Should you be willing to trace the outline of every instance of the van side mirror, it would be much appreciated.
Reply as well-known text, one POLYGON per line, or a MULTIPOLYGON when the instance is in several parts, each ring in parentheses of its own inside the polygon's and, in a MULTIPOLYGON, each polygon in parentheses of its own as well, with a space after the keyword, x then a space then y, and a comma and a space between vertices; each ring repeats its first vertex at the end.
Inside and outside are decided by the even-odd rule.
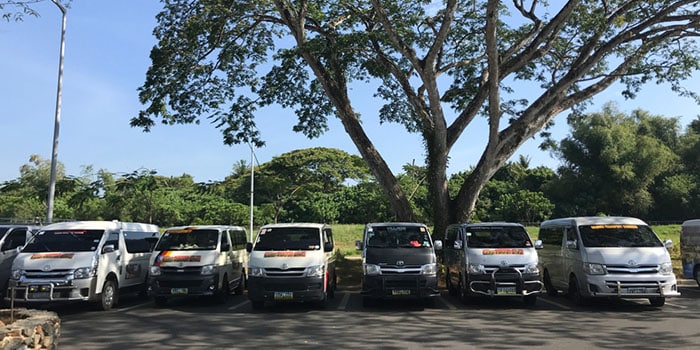
POLYGON ((228 242, 222 242, 221 245, 221 251, 224 252, 229 251, 231 247, 230 243, 228 242))
POLYGON ((460 250, 461 250, 463 246, 463 242, 460 240, 455 240, 453 245, 453 249, 460 250))
POLYGON ((666 249, 671 249, 673 246, 673 242, 669 239, 668 239, 664 241, 664 245, 666 249))
POLYGON ((324 252, 329 252, 333 251, 334 247, 334 246, 332 242, 328 242, 324 243, 324 252))
POLYGON ((112 244, 108 244, 103 247, 101 252, 102 254, 114 252, 115 250, 115 246, 112 244))
POLYGON ((436 240, 432 243, 434 243, 434 246, 435 250, 442 250, 443 248, 443 242, 440 240, 436 240))
POLYGON ((363 242, 359 240, 356 240, 355 242, 355 246, 356 250, 362 250, 363 248, 363 242))
POLYGON ((566 248, 576 250, 578 249, 577 241, 576 240, 568 241, 567 239, 566 244, 566 248))
POLYGON ((535 241, 535 249, 542 249, 543 247, 543 241, 538 239, 538 240, 535 241))
POLYGON ((249 254, 252 251, 253 245, 251 242, 247 242, 246 245, 246 250, 249 254))

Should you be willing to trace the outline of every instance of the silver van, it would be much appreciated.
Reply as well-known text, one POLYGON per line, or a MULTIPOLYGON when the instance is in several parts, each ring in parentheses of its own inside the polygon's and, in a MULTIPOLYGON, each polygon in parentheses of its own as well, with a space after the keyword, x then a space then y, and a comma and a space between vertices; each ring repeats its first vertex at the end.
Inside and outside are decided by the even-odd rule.
POLYGON ((588 297, 647 298, 653 307, 663 306, 667 297, 680 296, 668 249, 673 246, 670 240, 662 242, 649 226, 643 220, 627 217, 572 217, 545 221, 541 223, 537 245, 543 247, 539 251, 539 259, 545 287, 549 295, 556 296, 558 290, 566 291, 577 304, 583 304, 588 297))
POLYGON ((700 219, 693 220, 688 220, 682 223, 680 237, 680 247, 683 272, 683 277, 693 279, 700 285, 700 219))
POLYGON ((491 222, 487 223, 470 223, 448 225, 444 240, 444 258, 446 285, 451 294, 460 296, 461 301, 466 303, 473 296, 498 297, 520 297, 528 307, 534 305, 538 295, 542 289, 540 278, 537 253, 533 242, 522 224, 502 222, 491 222))
POLYGON ((3 296, 7 289, 7 284, 11 274, 12 264, 19 251, 19 248, 23 247, 30 238, 39 231, 40 226, 30 225, 11 224, 9 225, 0 225, 0 297, 3 296))

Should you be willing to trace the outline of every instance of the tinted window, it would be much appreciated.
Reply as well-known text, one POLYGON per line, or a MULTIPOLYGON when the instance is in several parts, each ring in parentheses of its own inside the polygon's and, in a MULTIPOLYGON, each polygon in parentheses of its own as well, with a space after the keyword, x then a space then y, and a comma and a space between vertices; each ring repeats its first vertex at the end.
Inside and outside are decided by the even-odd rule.
POLYGON ((467 246, 471 248, 512 248, 533 247, 532 243, 524 228, 520 227, 510 227, 479 226, 475 227, 467 227, 465 231, 467 242, 467 246))
POLYGON ((27 229, 25 228, 17 228, 12 231, 6 236, 2 246, 2 251, 11 250, 24 245, 26 241, 27 229))
POLYGON ((131 232, 125 231, 124 234, 126 248, 129 253, 148 252, 152 251, 151 243, 149 239, 157 238, 157 233, 151 232, 131 232))
POLYGON ((648 226, 642 225, 588 225, 586 226, 579 226, 579 230, 583 245, 587 247, 661 247, 663 244, 648 226))
POLYGON ((367 229, 367 247, 384 248, 410 248, 431 247, 432 245, 427 228, 423 226, 374 226, 367 229))
POLYGON ((445 247, 450 248, 454 248, 454 243, 457 239, 457 236, 459 231, 459 227, 457 226, 450 226, 452 227, 448 227, 445 237, 445 247))
POLYGON ((182 230, 166 230, 163 234, 155 248, 155 250, 161 251, 168 250, 215 250, 218 243, 219 231, 210 229, 184 229, 182 230))
POLYGON ((260 231, 257 238, 257 242, 254 249, 263 251, 270 250, 321 250, 320 233, 318 228, 300 227, 277 227, 275 228, 267 228, 260 231))
POLYGON ((563 227, 544 227, 540 229, 538 237, 543 243, 543 245, 548 245, 561 246, 562 242, 563 234, 563 227))
POLYGON ((104 233, 104 230, 54 230, 50 231, 40 231, 23 250, 25 252, 60 252, 65 251, 69 252, 92 251, 96 250, 104 233))

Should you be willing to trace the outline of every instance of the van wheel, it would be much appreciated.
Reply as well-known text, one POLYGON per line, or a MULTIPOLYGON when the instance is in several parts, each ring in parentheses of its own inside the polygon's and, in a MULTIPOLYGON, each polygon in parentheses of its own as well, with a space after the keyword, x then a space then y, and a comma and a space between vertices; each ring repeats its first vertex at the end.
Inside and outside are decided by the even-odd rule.
POLYGON ((230 289, 227 275, 224 275, 221 285, 219 289, 215 295, 215 301, 220 304, 223 304, 227 302, 228 297, 230 293, 230 289))
POLYGON ((327 287, 327 297, 330 298, 334 298, 335 296, 335 291, 337 287, 337 276, 335 272, 336 271, 333 271, 333 275, 327 287))
POLYGON ((652 298, 649 298, 649 299, 651 306, 658 307, 662 307, 665 303, 665 297, 656 297, 652 298))
POLYGON ((100 307, 105 311, 111 310, 117 303, 118 299, 118 291, 117 286, 115 281, 111 280, 107 280, 104 284, 102 290, 100 301, 100 307))
POLYGON ((571 299, 575 304, 580 306, 585 304, 585 299, 581 293, 576 277, 573 274, 570 278, 569 283, 569 287, 568 294, 571 299))
POLYGON ((255 310, 262 310, 264 307, 265 303, 264 301, 252 300, 251 301, 252 309, 255 310))
POLYGON ((530 294, 532 295, 527 295, 523 297, 523 301, 525 305, 526 306, 531 307, 535 306, 537 299, 537 295, 535 294, 530 294))
POLYGON ((460 275, 458 291, 459 293, 459 297, 460 301, 464 304, 469 304, 471 300, 469 293, 466 288, 466 283, 462 277, 460 275))
POLYGON ((548 296, 554 297, 558 295, 558 291, 557 290, 553 285, 551 281, 551 278, 547 270, 545 270, 543 278, 543 283, 545 287, 548 296))
POLYGON ((377 305, 377 300, 373 298, 366 296, 365 295, 362 299, 362 303, 363 307, 367 308, 368 307, 373 307, 377 305))
POLYGON ((167 298, 165 297, 160 296, 158 297, 154 297, 154 302, 155 306, 160 307, 166 306, 167 304, 167 298))
POLYGON ((445 281, 446 289, 448 290, 448 294, 453 296, 457 295, 457 292, 455 288, 451 282, 450 272, 449 269, 446 269, 445 276, 445 281))
POLYGON ((245 290, 246 277, 244 272, 242 272, 238 284, 234 290, 234 294, 239 295, 243 294, 244 288, 245 290))
POLYGON ((696 267, 694 273, 695 280, 699 287, 700 285, 700 267, 696 267))

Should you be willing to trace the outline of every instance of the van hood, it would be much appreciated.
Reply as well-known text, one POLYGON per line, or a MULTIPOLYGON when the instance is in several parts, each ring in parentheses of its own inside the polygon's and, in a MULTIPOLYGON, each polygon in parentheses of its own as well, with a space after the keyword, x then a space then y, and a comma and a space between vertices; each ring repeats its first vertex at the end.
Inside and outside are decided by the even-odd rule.
POLYGON ((185 251, 179 250, 175 251, 171 250, 165 250, 158 252, 154 252, 152 259, 151 264, 157 266, 173 266, 177 267, 198 266, 208 265, 217 263, 218 251, 214 250, 199 251, 197 250, 189 250, 185 251))
POLYGON ((323 265, 325 258, 324 252, 320 250, 306 251, 260 251, 252 250, 249 261, 249 266, 264 268, 277 268, 284 265, 288 268, 297 268, 306 267, 314 265, 323 265))
POLYGON ((537 254, 534 248, 472 248, 468 249, 469 257, 469 262, 473 264, 490 265, 519 265, 536 264, 538 261, 537 254))
POLYGON ((586 255, 584 258, 586 262, 608 265, 623 265, 627 266, 648 265, 656 265, 671 261, 668 251, 663 247, 617 247, 595 248, 588 247, 583 250, 586 255))
POLYGON ((402 265, 406 266, 411 265, 422 265, 436 262, 435 256, 432 249, 428 248, 373 248, 366 250, 365 263, 379 265, 402 265), (403 264, 398 263, 401 260, 403 264))
POLYGON ((13 263, 13 268, 27 270, 43 270, 45 271, 61 269, 75 269, 75 268, 91 266, 93 257, 95 256, 95 252, 42 252, 38 253, 19 253, 13 263))

